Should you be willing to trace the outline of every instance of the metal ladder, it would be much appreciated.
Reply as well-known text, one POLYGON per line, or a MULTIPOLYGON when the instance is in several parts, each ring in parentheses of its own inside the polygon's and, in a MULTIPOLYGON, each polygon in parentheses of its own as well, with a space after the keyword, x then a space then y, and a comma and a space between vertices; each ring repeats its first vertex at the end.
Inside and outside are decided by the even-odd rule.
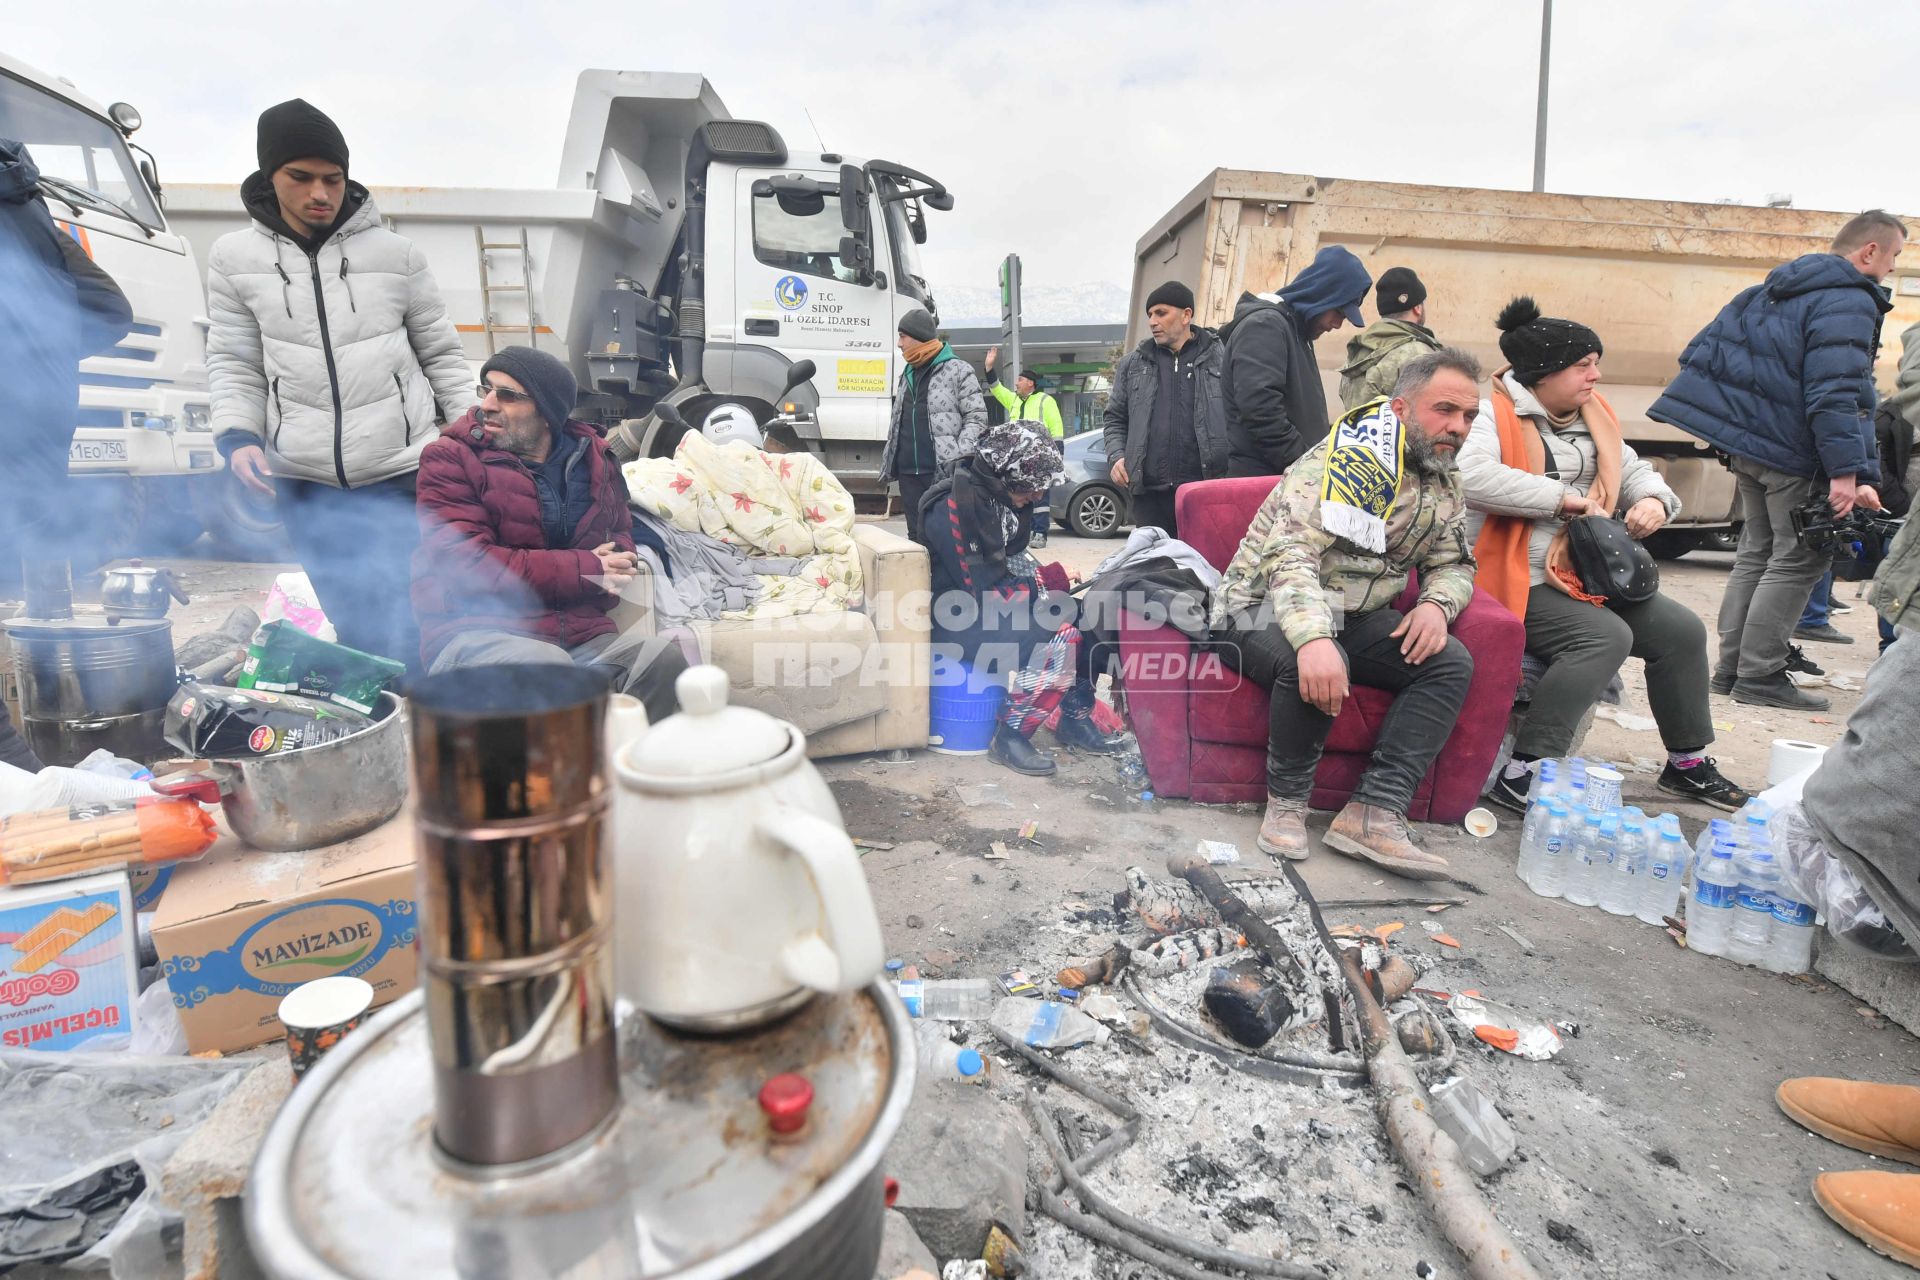
POLYGON ((477 224, 474 229, 478 262, 480 294, 482 299, 483 327, 489 356, 497 353, 496 334, 522 332, 526 334, 529 346, 537 349, 537 319, 534 313, 531 275, 532 271, 531 258, 526 228, 520 227, 518 241, 487 242, 484 237, 484 228, 477 224), (489 251, 510 251, 520 252, 523 265, 522 282, 518 284, 497 284, 490 282, 489 251), (526 323, 522 325, 504 325, 496 322, 493 301, 495 293, 524 293, 526 300, 526 323))

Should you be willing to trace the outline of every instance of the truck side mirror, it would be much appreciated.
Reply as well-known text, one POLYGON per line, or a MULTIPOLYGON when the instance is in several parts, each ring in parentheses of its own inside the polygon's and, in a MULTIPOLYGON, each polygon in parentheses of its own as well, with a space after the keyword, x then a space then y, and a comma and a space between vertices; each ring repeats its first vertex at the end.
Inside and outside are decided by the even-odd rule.
POLYGON ((868 203, 869 187, 865 172, 858 165, 846 164, 840 170, 840 200, 843 223, 849 234, 840 241, 840 259, 854 272, 860 284, 869 286, 874 280, 874 260, 868 203))
POLYGON ((815 361, 804 359, 790 366, 784 380, 782 391, 782 398, 795 388, 811 380, 817 371, 815 361))

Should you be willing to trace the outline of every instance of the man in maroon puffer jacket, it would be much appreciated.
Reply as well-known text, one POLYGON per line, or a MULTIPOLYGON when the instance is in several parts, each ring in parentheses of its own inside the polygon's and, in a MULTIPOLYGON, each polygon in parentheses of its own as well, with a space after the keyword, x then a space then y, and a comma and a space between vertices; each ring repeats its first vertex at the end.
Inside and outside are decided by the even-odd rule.
POLYGON ((656 639, 624 645, 609 614, 637 570, 627 486, 603 440, 593 428, 568 418, 577 391, 572 374, 558 359, 529 347, 507 347, 482 368, 479 405, 443 429, 421 456, 416 495, 423 540, 413 559, 411 597, 422 635, 422 658, 431 672, 476 665, 558 663, 601 669, 616 690, 640 696, 654 720, 674 711, 673 681, 686 664, 672 642, 656 639))

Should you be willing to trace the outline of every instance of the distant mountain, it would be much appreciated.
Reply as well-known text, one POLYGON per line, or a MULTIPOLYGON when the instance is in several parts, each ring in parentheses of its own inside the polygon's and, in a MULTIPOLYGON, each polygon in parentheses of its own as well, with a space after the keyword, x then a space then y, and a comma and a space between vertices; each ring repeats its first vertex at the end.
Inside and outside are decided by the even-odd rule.
MULTIPOLYGON (((1103 281, 1056 285, 1029 285, 1023 289, 1022 318, 1025 325, 1122 324, 1127 320, 1129 288, 1112 282, 1103 281)), ((1000 323, 1000 298, 998 288, 935 283, 935 296, 943 325, 957 328, 996 326, 1000 323)))

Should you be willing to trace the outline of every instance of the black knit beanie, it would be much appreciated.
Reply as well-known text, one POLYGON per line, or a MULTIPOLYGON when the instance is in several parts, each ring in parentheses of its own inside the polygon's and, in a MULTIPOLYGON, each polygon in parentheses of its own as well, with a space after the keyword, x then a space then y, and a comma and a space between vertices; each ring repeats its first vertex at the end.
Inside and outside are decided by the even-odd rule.
POLYGON ((1146 299, 1145 310, 1150 311, 1154 306, 1164 304, 1179 309, 1193 310, 1195 306, 1194 295, 1189 287, 1179 281, 1168 281, 1155 288, 1146 299))
POLYGON ((1031 367, 1020 370, 1018 377, 1026 379, 1038 388, 1040 380, 1039 376, 1031 367))
POLYGON ((1573 365, 1589 354, 1602 355, 1603 347, 1597 332, 1573 320, 1543 317, 1531 296, 1515 297, 1499 314, 1495 325, 1502 331, 1499 341, 1500 350, 1509 362, 1516 380, 1524 386, 1531 387, 1545 377, 1573 365))
POLYGON ((937 328, 933 316, 924 309, 914 308, 904 313, 898 322, 897 331, 919 342, 933 341, 937 335, 937 328))
POLYGON ((536 408, 551 430, 557 434, 569 417, 577 398, 577 382, 568 367, 553 355, 526 346, 513 346, 502 349, 482 366, 481 377, 496 370, 516 380, 533 398, 536 408))
POLYGON ((1392 267, 1383 273, 1375 285, 1375 307, 1381 316, 1401 314, 1423 304, 1427 296, 1427 291, 1415 272, 1405 267, 1392 267))
POLYGON ((268 177, 288 162, 304 158, 328 159, 347 170, 349 153, 343 134, 329 117, 302 99, 293 99, 266 109, 259 117, 257 129, 257 156, 260 172, 268 177))

